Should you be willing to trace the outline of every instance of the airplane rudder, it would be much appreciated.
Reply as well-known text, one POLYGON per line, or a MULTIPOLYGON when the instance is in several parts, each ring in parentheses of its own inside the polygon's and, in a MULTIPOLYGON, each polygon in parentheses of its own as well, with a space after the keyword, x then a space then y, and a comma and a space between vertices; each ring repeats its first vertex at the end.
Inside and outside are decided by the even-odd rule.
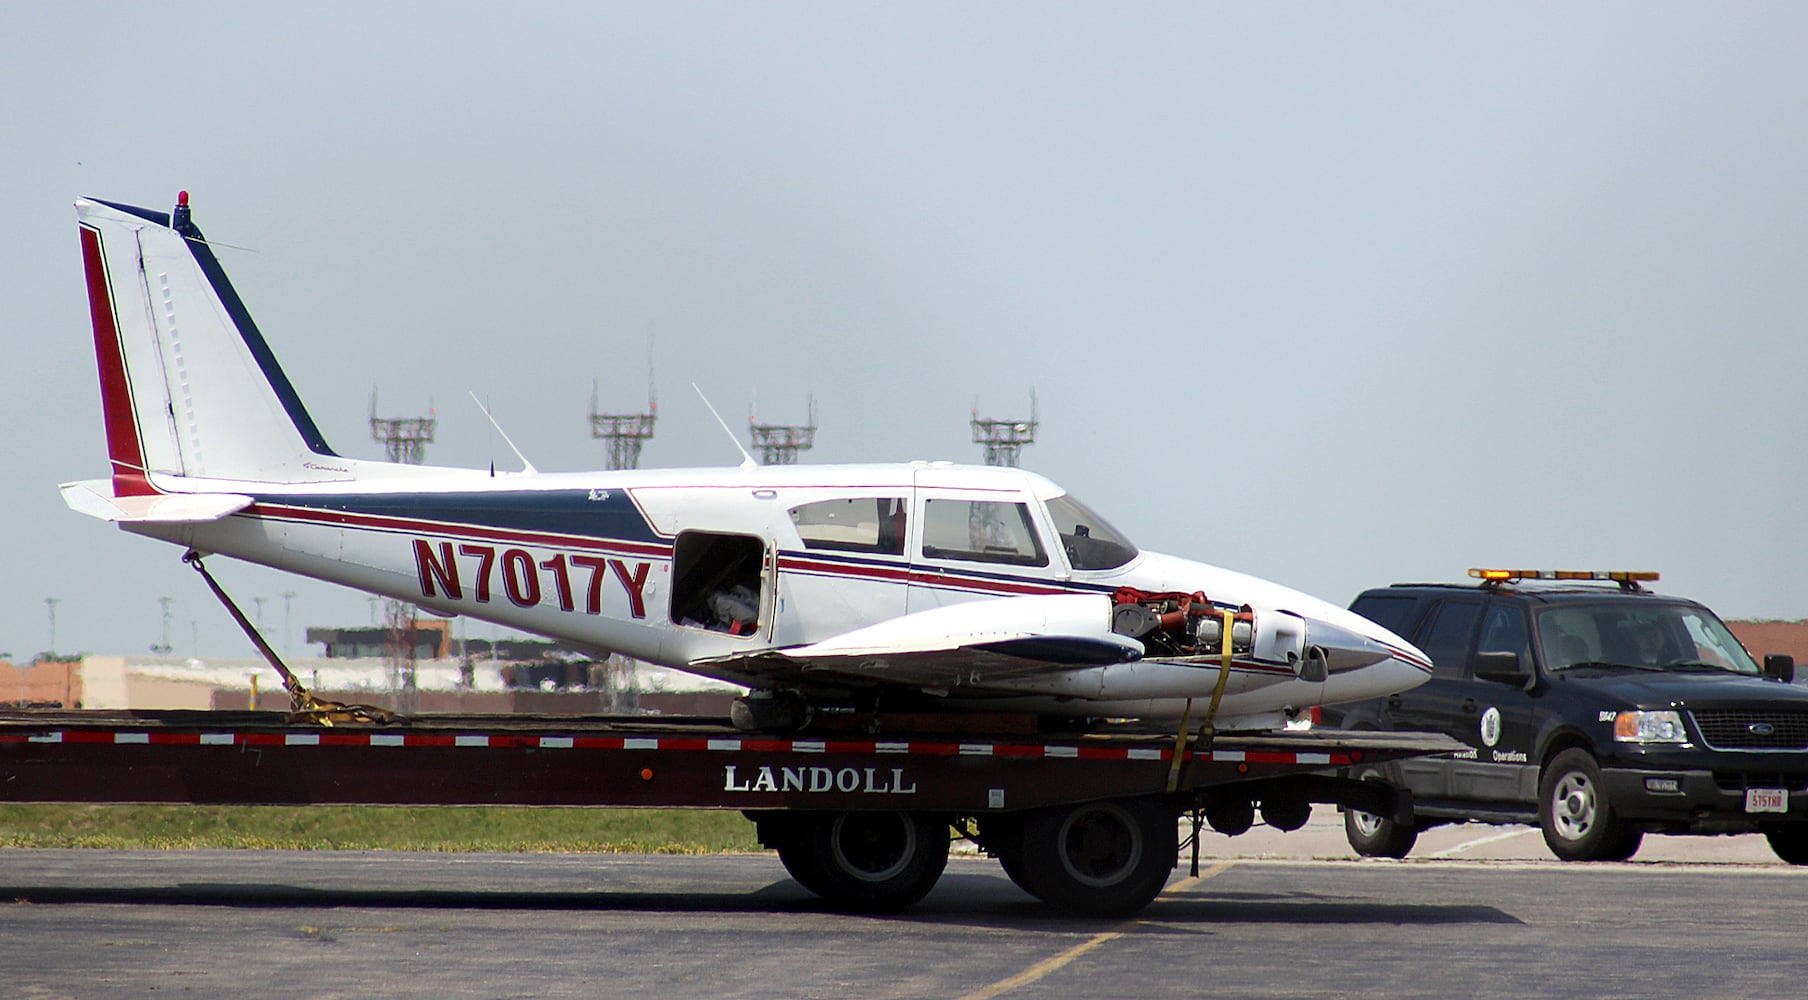
POLYGON ((120 238, 130 232, 84 216, 79 230, 102 407, 103 423, 115 496, 142 495, 154 492, 148 484, 146 451, 130 376, 125 342, 129 325, 121 316, 142 315, 146 304, 129 282, 118 281, 109 259, 118 257, 120 238))

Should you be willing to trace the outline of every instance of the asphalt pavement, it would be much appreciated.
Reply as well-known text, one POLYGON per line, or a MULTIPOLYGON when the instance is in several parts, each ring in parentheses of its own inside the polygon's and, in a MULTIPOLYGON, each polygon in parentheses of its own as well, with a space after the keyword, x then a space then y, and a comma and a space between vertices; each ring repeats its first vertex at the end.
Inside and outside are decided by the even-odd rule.
POLYGON ((1769 858, 1761 838, 1653 838, 1631 863, 1586 865, 1549 861, 1536 831, 1468 826, 1429 832, 1408 861, 1356 860, 1331 813, 1289 835, 1267 830, 1233 839, 1207 835, 1197 879, 1183 862, 1163 896, 1132 921, 1088 921, 1053 914, 1014 887, 991 860, 957 854, 935 892, 907 914, 877 918, 833 912, 789 880, 774 856, 479 855, 336 852, 0 850, 0 996, 24 998, 109 997, 821 997, 1009 998, 1211 996, 1783 997, 1800 995, 1808 901, 1804 873, 1769 858))

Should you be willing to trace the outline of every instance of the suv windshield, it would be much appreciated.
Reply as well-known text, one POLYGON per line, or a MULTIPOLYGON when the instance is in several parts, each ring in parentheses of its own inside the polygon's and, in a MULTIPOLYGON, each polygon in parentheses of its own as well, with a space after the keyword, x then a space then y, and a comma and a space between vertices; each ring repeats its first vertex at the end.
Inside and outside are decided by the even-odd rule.
POLYGON ((1138 554, 1136 547, 1104 520, 1070 495, 1062 495, 1047 501, 1046 508, 1072 568, 1078 570, 1098 570, 1114 568, 1126 564, 1138 554))
POLYGON ((1567 604, 1542 608, 1537 614, 1537 633, 1548 669, 1559 670, 1578 665, 1615 665, 1651 669, 1719 669, 1740 674, 1761 675, 1761 669, 1723 623, 1706 609, 1686 604, 1649 603, 1642 600, 1636 603, 1567 604))

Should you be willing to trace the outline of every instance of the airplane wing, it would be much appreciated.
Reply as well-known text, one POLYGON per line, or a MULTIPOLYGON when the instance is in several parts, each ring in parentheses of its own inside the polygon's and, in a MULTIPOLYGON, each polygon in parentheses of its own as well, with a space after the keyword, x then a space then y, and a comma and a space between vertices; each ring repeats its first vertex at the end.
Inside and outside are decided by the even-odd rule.
POLYGON ((871 682, 888 682, 923 687, 984 686, 987 681, 1132 661, 1144 655, 1142 643, 1111 631, 1111 600, 1106 594, 1009 597, 975 601, 908 614, 807 645, 710 659, 701 663, 761 676, 799 675, 827 682, 834 678, 871 682))

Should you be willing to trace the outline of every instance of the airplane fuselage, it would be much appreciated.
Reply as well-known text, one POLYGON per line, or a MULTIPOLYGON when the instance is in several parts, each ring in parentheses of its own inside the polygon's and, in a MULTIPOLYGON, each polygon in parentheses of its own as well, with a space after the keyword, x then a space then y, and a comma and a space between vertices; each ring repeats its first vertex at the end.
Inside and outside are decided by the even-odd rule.
MULTIPOLYGON (((128 524, 129 530, 410 602, 440 615, 467 615, 601 652, 614 652, 759 688, 776 680, 736 654, 801 646, 921 611, 1005 596, 1197 591, 1215 599, 1288 611, 1360 632, 1375 627, 1344 610, 1274 584, 1198 562, 1142 551, 1105 570, 1078 568, 1044 501, 1063 494, 1045 478, 1018 470, 917 464, 490 476, 465 470, 422 470, 381 490, 361 481, 303 484, 272 492, 270 484, 214 484, 253 495, 251 506, 218 522, 180 526, 128 524), (1009 553, 938 546, 938 504, 1009 512, 1020 535, 1009 553)), ((1188 698, 1208 698, 1217 686, 1219 658, 1197 657, 1182 661, 1154 659, 1023 677, 953 679, 945 693, 953 703, 1135 715, 1177 715, 1188 698)), ((1331 674, 1322 681, 1302 681, 1288 665, 1238 656, 1223 696, 1227 715, 1354 699, 1414 683, 1423 669, 1408 658, 1331 674)))

